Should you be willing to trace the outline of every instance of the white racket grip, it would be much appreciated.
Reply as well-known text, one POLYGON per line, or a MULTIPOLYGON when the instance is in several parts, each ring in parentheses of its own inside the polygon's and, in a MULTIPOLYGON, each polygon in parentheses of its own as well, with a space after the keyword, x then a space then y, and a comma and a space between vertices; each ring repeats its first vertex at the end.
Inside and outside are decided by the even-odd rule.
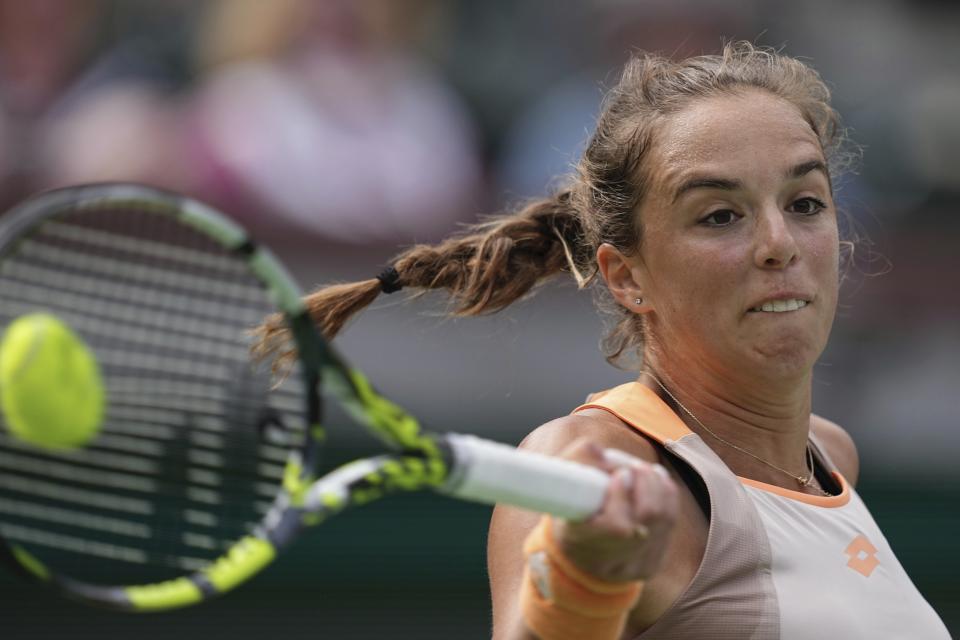
POLYGON ((571 461, 523 450, 473 436, 460 434, 448 434, 447 441, 453 452, 454 464, 447 482, 439 490, 443 493, 462 499, 492 504, 502 503, 529 510, 546 513, 572 520, 585 520, 601 509, 610 477, 601 470, 571 461))

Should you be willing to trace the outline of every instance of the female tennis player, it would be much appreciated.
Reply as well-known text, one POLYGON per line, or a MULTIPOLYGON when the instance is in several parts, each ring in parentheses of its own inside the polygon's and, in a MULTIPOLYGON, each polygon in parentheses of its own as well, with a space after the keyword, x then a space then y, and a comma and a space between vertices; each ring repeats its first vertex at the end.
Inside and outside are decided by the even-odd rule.
POLYGON ((437 246, 416 246, 403 253, 377 279, 320 290, 309 301, 328 337, 379 294, 401 288, 448 289, 461 316, 501 310, 548 277, 569 271, 583 288, 595 281, 618 322, 606 341, 608 360, 636 353, 643 362, 637 380, 593 395, 572 413, 533 430, 520 447, 571 458, 606 469, 613 477, 602 510, 585 522, 568 522, 500 506, 493 513, 488 549, 495 639, 652 638, 949 638, 944 625, 907 576, 856 491, 858 456, 852 440, 839 425, 811 414, 812 368, 827 343, 837 304, 843 249, 831 180, 844 165, 845 140, 825 84, 805 63, 746 43, 732 43, 719 54, 675 62, 649 53, 634 56, 606 100, 595 131, 566 188, 511 215, 493 219, 437 246))

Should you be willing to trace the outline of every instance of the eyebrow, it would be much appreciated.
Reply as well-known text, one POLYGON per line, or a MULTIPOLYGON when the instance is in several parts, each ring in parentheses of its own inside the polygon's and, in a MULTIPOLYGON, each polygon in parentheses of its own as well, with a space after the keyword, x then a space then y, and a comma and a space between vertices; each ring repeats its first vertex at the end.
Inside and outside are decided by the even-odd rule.
MULTIPOLYGON (((687 192, 699 188, 717 189, 731 191, 740 189, 744 186, 741 180, 707 176, 694 176, 682 182, 675 192, 673 198, 674 203, 687 192)), ((790 168, 785 174, 786 179, 798 179, 813 171, 821 171, 833 189, 828 168, 821 160, 814 159, 800 163, 790 168)))

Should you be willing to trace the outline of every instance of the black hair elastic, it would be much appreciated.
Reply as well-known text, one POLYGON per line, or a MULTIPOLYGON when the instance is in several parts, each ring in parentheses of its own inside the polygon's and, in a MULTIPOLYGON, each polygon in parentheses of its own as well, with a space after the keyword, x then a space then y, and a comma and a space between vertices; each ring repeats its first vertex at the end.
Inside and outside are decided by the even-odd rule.
POLYGON ((389 294, 401 290, 402 286, 399 282, 399 274, 395 268, 391 266, 383 270, 376 278, 381 284, 381 291, 386 294, 389 294))

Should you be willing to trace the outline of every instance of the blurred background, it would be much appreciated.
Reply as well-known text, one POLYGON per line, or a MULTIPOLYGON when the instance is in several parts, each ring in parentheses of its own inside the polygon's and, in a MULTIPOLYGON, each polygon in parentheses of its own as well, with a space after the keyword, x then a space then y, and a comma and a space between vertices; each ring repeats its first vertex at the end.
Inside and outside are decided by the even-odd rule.
MULTIPOLYGON (((723 39, 746 38, 808 60, 828 82, 853 139, 865 148, 861 167, 842 182, 838 198, 866 237, 845 288, 831 343, 818 366, 814 391, 815 410, 847 427, 859 447, 863 464, 859 490, 912 578, 955 634, 960 633, 957 538, 960 533, 960 258, 960 5, 950 1, 614 0, 558 4, 544 0, 0 0, 0 203, 3 209, 40 189, 98 180, 135 180, 181 191, 209 202, 237 217, 291 265, 302 286, 372 277, 403 247, 444 237, 464 223, 543 193, 574 163, 591 128, 604 87, 612 86, 631 49, 652 49, 680 56, 718 51, 723 39)), ((0 574, 0 633, 4 638, 199 637, 489 638, 489 600, 484 558, 488 509, 428 496, 411 496, 370 506, 320 528, 240 593, 196 610, 140 617, 105 614, 48 598, 39 588, 0 574)), ((544 287, 536 296, 493 318, 443 320, 444 300, 428 298, 407 305, 400 294, 380 300, 337 340, 344 351, 380 388, 437 429, 473 432, 516 444, 532 428, 573 408, 589 393, 633 378, 606 365, 597 345, 604 329, 587 293, 578 293, 570 281, 544 287)))

